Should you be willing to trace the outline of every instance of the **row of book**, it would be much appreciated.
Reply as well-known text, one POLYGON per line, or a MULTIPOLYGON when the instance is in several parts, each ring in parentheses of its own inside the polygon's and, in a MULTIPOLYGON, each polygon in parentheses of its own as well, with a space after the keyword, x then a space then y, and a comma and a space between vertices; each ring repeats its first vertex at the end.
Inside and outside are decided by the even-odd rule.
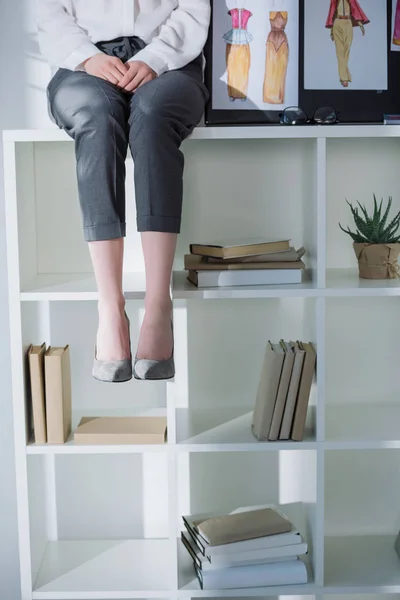
POLYGON ((304 437, 307 413, 316 364, 316 353, 312 343, 296 342, 286 342, 282 340, 278 343, 272 343, 268 340, 253 414, 252 431, 257 439, 270 441, 285 440, 302 441, 304 437))
POLYGON ((299 557, 308 553, 307 544, 299 531, 278 506, 271 505, 258 507, 241 507, 227 514, 208 514, 184 516, 183 521, 186 531, 182 531, 181 540, 193 563, 196 575, 203 590, 244 588, 307 583, 308 577, 306 565, 299 557))
POLYGON ((228 241, 209 244, 190 244, 190 253, 184 256, 184 266, 189 280, 198 287, 214 287, 252 285, 268 285, 297 284, 302 282, 305 263, 301 260, 305 253, 305 248, 295 249, 290 244, 290 240, 268 241, 258 238, 244 240, 228 241))
POLYGON ((62 444, 68 439, 71 431, 72 411, 71 390, 70 350, 68 345, 64 347, 47 347, 44 342, 41 346, 31 345, 28 350, 29 375, 34 436, 36 443, 43 444, 47 443, 62 444))

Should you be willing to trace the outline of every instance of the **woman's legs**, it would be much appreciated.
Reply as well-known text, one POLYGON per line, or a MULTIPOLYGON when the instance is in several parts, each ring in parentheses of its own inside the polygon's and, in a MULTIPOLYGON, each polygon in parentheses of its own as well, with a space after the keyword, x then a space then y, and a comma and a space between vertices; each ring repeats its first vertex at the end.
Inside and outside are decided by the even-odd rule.
POLYGON ((200 58, 183 69, 165 73, 158 78, 138 89, 131 97, 129 122, 130 128, 129 141, 135 165, 135 182, 138 231, 142 233, 142 242, 146 272, 146 289, 145 314, 136 357, 154 360, 166 360, 171 357, 173 344, 171 325, 171 314, 170 281, 177 236, 180 230, 182 208, 184 159, 180 149, 181 144, 201 119, 208 94, 202 82, 202 60, 200 58))
POLYGON ((96 279, 99 296, 98 310, 99 314, 99 327, 97 337, 97 359, 111 361, 120 360, 130 357, 130 348, 128 326, 125 316, 125 301, 122 288, 122 274, 124 242, 122 237, 114 240, 92 242, 88 244, 96 279))
POLYGON ((122 285, 123 239, 125 232, 125 162, 128 142, 127 135, 128 101, 127 96, 110 83, 82 72, 60 70, 49 84, 48 93, 50 109, 55 120, 75 141, 78 188, 84 227, 84 235, 89 247, 99 294, 99 327, 97 339, 97 359, 102 360, 117 360, 130 357, 128 328, 124 313, 124 301, 122 285))
POLYGON ((166 360, 170 358, 172 353, 173 341, 171 326, 171 320, 172 304, 170 296, 170 280, 176 245, 177 235, 173 233, 147 231, 142 233, 142 245, 144 254, 146 274, 146 286, 145 315, 142 327, 136 357, 157 360, 166 360))

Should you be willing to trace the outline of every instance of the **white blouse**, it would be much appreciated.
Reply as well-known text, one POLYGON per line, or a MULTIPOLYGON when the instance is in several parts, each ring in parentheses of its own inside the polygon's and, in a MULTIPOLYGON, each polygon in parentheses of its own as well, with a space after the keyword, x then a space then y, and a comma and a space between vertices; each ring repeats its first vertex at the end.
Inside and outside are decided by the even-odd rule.
POLYGON ((39 41, 42 53, 52 66, 74 70, 83 62, 99 52, 95 44, 100 41, 109 41, 119 37, 136 36, 142 39, 148 45, 131 59, 145 62, 159 75, 166 71, 181 68, 190 62, 200 54, 207 38, 210 16, 210 0, 37 0, 37 20, 39 32, 39 41))

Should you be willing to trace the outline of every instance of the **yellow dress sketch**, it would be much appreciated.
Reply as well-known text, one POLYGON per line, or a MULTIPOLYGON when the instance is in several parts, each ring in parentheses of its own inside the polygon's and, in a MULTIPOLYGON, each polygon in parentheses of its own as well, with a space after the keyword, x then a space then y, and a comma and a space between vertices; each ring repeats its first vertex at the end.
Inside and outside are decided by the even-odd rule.
POLYGON ((285 100, 286 79, 289 55, 289 46, 287 37, 284 31, 288 21, 288 12, 275 11, 270 13, 270 18, 271 30, 267 38, 266 51, 266 61, 263 94, 263 102, 273 104, 283 104, 285 100))
POLYGON ((347 89, 352 80, 351 73, 349 67, 350 54, 353 41, 353 27, 359 26, 363 36, 365 33, 364 25, 368 24, 369 20, 359 4, 358 0, 330 0, 330 7, 326 25, 331 31, 331 38, 335 45, 338 64, 338 71, 341 85, 347 89))
POLYGON ((250 43, 252 39, 251 35, 247 30, 247 23, 252 14, 249 10, 236 8, 228 12, 232 19, 232 29, 223 36, 226 42, 226 57, 228 88, 228 95, 231 101, 238 99, 243 101, 247 99, 247 95, 249 76, 251 61, 250 43))

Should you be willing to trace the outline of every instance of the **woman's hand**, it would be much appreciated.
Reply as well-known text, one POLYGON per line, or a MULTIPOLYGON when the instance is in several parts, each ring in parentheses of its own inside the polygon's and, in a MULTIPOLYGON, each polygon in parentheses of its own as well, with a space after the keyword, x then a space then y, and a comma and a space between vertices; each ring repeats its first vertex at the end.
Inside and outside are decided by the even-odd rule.
POLYGON ((157 77, 157 74, 145 63, 141 61, 130 61, 124 65, 129 67, 124 77, 118 82, 117 86, 128 92, 133 92, 144 84, 149 82, 157 77))
POLYGON ((359 26, 363 36, 365 35, 365 28, 362 22, 359 22, 359 26))
POLYGON ((103 53, 98 53, 84 62, 83 65, 84 70, 89 74, 106 80, 115 85, 117 85, 122 80, 129 70, 126 64, 125 64, 118 58, 109 56, 103 53))

